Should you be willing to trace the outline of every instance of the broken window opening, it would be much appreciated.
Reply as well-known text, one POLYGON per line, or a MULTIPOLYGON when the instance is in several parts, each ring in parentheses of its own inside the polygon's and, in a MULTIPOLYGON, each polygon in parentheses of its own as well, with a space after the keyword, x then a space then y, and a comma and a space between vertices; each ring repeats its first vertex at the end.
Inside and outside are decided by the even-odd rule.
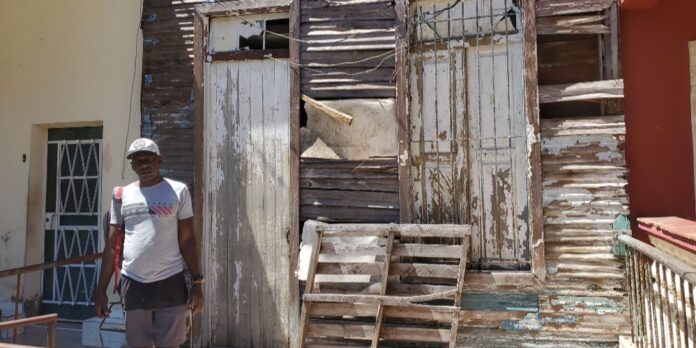
POLYGON ((285 18, 284 19, 262 20, 251 22, 244 20, 241 25, 249 26, 251 30, 244 33, 240 33, 239 38, 239 50, 266 50, 289 49, 289 19, 285 18), (253 32, 247 35, 244 34, 253 32))

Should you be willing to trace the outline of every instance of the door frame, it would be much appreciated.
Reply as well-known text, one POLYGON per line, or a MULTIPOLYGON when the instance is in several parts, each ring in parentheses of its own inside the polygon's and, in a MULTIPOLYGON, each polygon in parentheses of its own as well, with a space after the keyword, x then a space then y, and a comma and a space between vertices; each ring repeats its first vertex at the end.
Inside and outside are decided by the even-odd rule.
MULTIPOLYGON (((300 220, 299 201, 300 130, 300 69, 296 67, 300 62, 300 45, 297 40, 300 36, 300 2, 287 0, 267 0, 261 1, 241 0, 234 2, 227 2, 198 5, 194 17, 194 156, 194 190, 193 194, 194 220, 194 230, 197 240, 202 241, 198 245, 199 257, 205 270, 205 253, 203 227, 203 210, 205 189, 204 164, 205 148, 204 150, 205 70, 206 64, 213 59, 208 53, 210 28, 209 24, 212 17, 228 17, 266 14, 289 13, 289 61, 292 66, 290 74, 290 154, 289 158, 290 194, 290 229, 285 233, 289 249, 289 263, 290 284, 296 291, 290 291, 290 305, 299 320, 299 283, 296 272, 299 254, 299 224, 300 220)), ((194 318, 193 328, 196 340, 195 345, 204 345, 211 341, 210 325, 200 315, 194 318)), ((296 347, 300 343, 295 321, 289 329, 289 347, 296 347)), ((205 296, 211 296, 207 287, 205 296)))

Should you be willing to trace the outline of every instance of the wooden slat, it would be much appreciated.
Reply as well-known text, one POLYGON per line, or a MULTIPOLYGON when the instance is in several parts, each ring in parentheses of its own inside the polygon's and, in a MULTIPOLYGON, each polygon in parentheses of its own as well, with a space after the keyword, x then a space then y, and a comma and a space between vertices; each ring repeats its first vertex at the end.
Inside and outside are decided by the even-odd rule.
POLYGON ((541 86, 539 90, 540 94, 539 103, 549 103, 573 101, 614 98, 623 98, 624 94, 623 89, 623 80, 603 80, 605 81, 585 82, 572 84, 541 86))
POLYGON ((610 32, 610 28, 601 22, 605 20, 605 15, 599 15, 592 14, 588 15, 561 16, 538 18, 537 21, 537 35, 555 35, 578 34, 606 34, 610 32))
POLYGON ((614 3, 614 0, 537 0, 536 12, 537 16, 542 17, 563 15, 580 13, 597 12, 607 9, 614 3))
POLYGON ((460 245, 438 245, 434 244, 430 245, 420 244, 397 244, 394 248, 394 255, 402 257, 412 257, 435 258, 460 258, 462 246, 460 245))
POLYGON ((377 275, 381 275, 382 269, 380 265, 376 263, 351 263, 347 264, 343 263, 320 263, 317 267, 317 274, 360 274, 377 275))
MULTIPOLYGON (((390 272, 390 264, 389 260, 391 259, 394 241, 395 234, 394 232, 390 232, 388 237, 386 254, 382 272, 380 295, 384 295, 387 293, 387 289, 390 272)), ((379 344, 384 318, 384 312, 385 308, 384 304, 380 304, 377 311, 375 322, 375 330, 372 338, 371 347, 373 348, 377 348, 379 344)))
POLYGON ((529 165, 529 223, 532 271, 537 278, 543 281, 546 277, 543 237, 543 203, 541 169, 541 147, 539 139, 540 128, 539 89, 539 68, 537 56, 537 35, 536 30, 537 0, 525 0, 521 2, 522 8, 522 21, 524 29, 523 35, 524 43, 523 51, 525 95, 525 107, 527 118, 528 149, 527 161, 529 165))
POLYGON ((391 266, 391 271, 393 275, 413 277, 424 277, 457 279, 459 265, 428 264, 422 263, 395 263, 393 262, 391 266))

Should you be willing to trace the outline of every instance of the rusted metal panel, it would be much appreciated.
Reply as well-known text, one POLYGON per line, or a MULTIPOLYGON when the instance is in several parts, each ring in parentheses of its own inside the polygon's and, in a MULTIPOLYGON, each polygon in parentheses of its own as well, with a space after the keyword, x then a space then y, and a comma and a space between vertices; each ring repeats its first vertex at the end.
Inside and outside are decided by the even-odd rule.
POLYGON ((273 60, 255 60, 208 63, 206 72, 205 167, 205 230, 209 251, 206 261, 212 295, 209 299, 211 344, 239 346, 288 346, 291 323, 296 322, 291 301, 290 247, 286 239, 290 231, 290 95, 290 69, 288 64, 273 60))
POLYGON ((302 2, 301 25, 300 29, 302 57, 302 93, 316 99, 377 98, 394 98, 396 94, 394 70, 395 44, 395 13, 393 1, 362 1, 358 0, 342 1, 307 0, 302 2))

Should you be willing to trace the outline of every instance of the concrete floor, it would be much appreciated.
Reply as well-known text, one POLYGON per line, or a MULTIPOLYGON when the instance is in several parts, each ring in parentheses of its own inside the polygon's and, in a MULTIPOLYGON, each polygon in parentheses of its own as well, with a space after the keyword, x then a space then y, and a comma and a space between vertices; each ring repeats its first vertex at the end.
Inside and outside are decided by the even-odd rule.
MULTIPOLYGON (((86 348, 87 346, 81 345, 81 323, 59 322, 56 331, 57 348, 86 348)), ((17 336, 16 344, 47 347, 47 327, 44 325, 33 325, 25 327, 25 332, 17 336)), ((0 348, 3 343, 12 343, 12 338, 7 338, 5 339, 0 339, 0 348)))

